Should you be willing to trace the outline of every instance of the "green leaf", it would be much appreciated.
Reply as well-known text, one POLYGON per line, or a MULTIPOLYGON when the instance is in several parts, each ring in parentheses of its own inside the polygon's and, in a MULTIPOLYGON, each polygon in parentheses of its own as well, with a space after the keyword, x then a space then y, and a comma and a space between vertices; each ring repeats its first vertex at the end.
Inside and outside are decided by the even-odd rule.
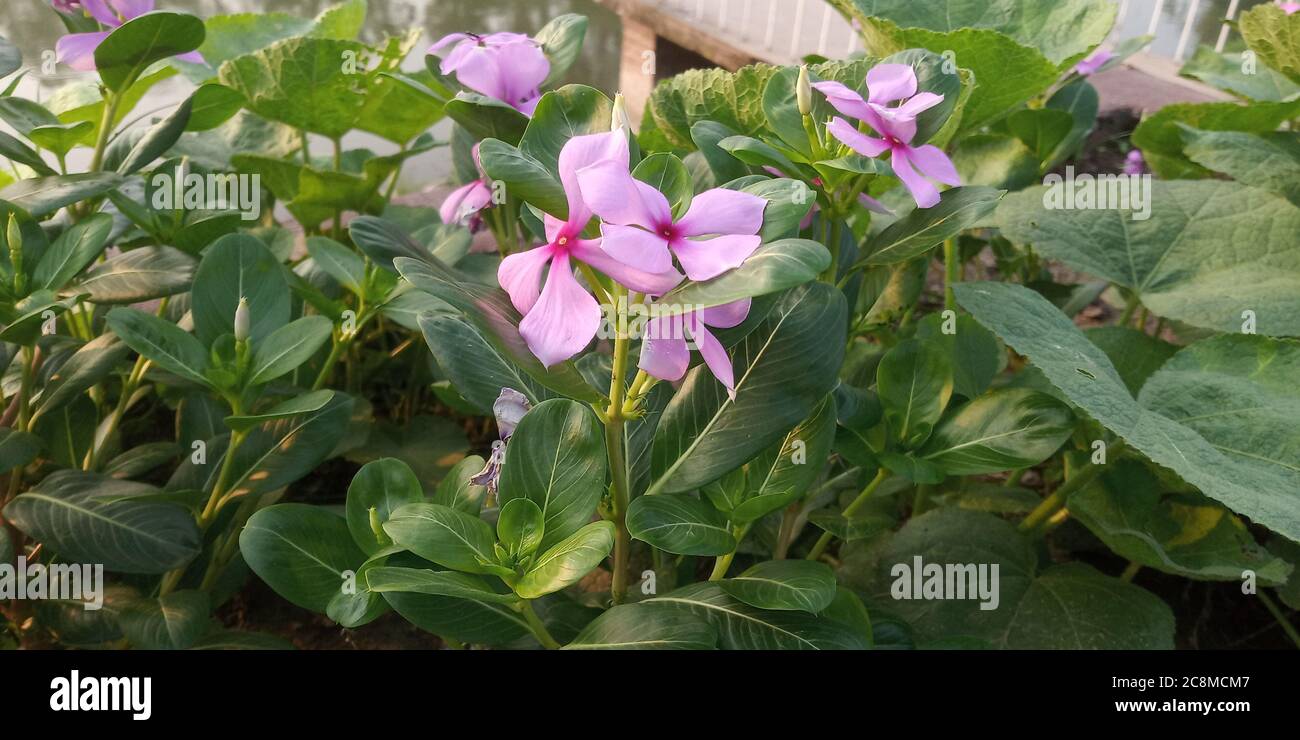
POLYGON ((26 432, 6 427, 0 429, 0 473, 6 473, 13 469, 26 465, 36 459, 43 445, 39 436, 26 432))
POLYGON ((1068 112, 1049 108, 1017 110, 1008 117, 1006 123, 1009 131, 1026 144, 1039 162, 1045 166, 1050 163, 1053 154, 1069 135, 1074 126, 1074 118, 1068 112))
POLYGON ((1109 360, 1061 312, 1036 293, 1020 286, 990 283, 964 283, 955 288, 959 303, 1018 352, 1029 358, 1070 401, 1152 461, 1175 472, 1206 495, 1288 537, 1300 540, 1300 518, 1285 492, 1300 490, 1286 451, 1293 443, 1289 430, 1266 438, 1267 430, 1285 428, 1269 415, 1290 403, 1273 374, 1293 372, 1296 354, 1295 343, 1258 337, 1223 337, 1183 350, 1143 386, 1141 405, 1132 398, 1109 360))
POLYGON ((277 329, 256 345, 248 385, 261 385, 292 371, 308 360, 329 340, 333 327, 332 322, 324 316, 312 315, 295 320, 277 329))
POLYGON ((421 557, 448 568, 473 573, 492 573, 496 560, 493 553, 495 538, 491 527, 481 519, 441 505, 421 502, 403 505, 391 513, 389 519, 383 523, 383 530, 397 544, 421 557))
POLYGON ((1262 586, 1285 583, 1288 569, 1285 563, 1257 544, 1243 524, 1222 507, 1192 495, 1161 496, 1164 486, 1155 473, 1139 461, 1122 459, 1109 466, 1093 484, 1073 494, 1067 502, 1071 514, 1086 526, 1114 552, 1141 565, 1188 578, 1206 580, 1240 581, 1243 571, 1254 571, 1262 586))
MULTIPOLYGON (((528 626, 523 617, 506 604, 487 596, 470 598, 469 592, 463 597, 391 591, 382 593, 383 598, 403 617, 422 629, 437 635, 473 644, 501 645, 519 639, 528 633, 528 626)), ((400 553, 389 558, 391 564, 428 570, 430 564, 411 555, 400 553)), ((511 602, 518 599, 512 593, 506 593, 511 602)))
POLYGON ((783 239, 760 247, 739 267, 706 281, 691 282, 666 294, 657 302, 667 306, 691 306, 697 308, 709 308, 748 298, 775 293, 813 281, 830 265, 830 253, 819 243, 804 239, 783 239))
POLYGON ((149 650, 182 650, 192 647, 209 627, 209 598, 207 592, 186 590, 172 592, 157 598, 137 599, 124 605, 117 616, 124 635, 134 648, 149 650))
POLYGON ((471 478, 478 474, 485 466, 485 461, 479 455, 469 455, 452 467, 438 484, 431 501, 473 515, 478 515, 482 507, 486 493, 486 487, 471 482, 471 478))
POLYGON ((224 421, 227 427, 238 432, 246 431, 270 421, 285 419, 320 410, 334 398, 336 391, 327 390, 310 391, 283 401, 257 414, 240 416, 227 416, 224 421))
POLYGON ((64 230, 42 255, 32 275, 33 289, 58 290, 101 254, 109 238, 114 220, 106 214, 95 214, 64 230))
POLYGON ((244 107, 245 100, 239 92, 215 82, 211 82, 199 86, 189 99, 190 107, 190 115, 184 130, 192 132, 210 130, 224 124, 244 107))
POLYGON ((192 515, 182 507, 163 503, 145 503, 125 499, 109 502, 105 500, 108 496, 126 494, 157 494, 159 490, 146 484, 115 480, 92 473, 62 469, 51 474, 30 490, 16 497, 3 510, 4 515, 13 525, 33 539, 44 543, 69 561, 102 564, 108 570, 126 573, 160 573, 187 565, 200 551, 200 537, 192 515))
POLYGON ((138 140, 116 170, 119 174, 130 175, 147 166, 171 149, 188 127, 196 95, 191 95, 180 104, 174 112, 148 129, 138 140))
POLYGON ((719 146, 723 140, 736 135, 734 131, 721 124, 711 121, 699 121, 690 128, 690 135, 694 145, 705 159, 713 175, 716 183, 728 182, 750 174, 749 169, 742 163, 719 146))
POLYGON ((693 196, 693 186, 691 176, 686 167, 679 158, 671 154, 660 152, 648 156, 635 166, 632 172, 633 177, 650 185, 665 195, 674 216, 680 218, 690 206, 693 196))
POLYGON ((688 613, 666 606, 640 603, 615 606, 602 614, 585 627, 564 649, 569 650, 708 650, 716 647, 718 637, 716 631, 707 621, 688 613))
POLYGON ((558 591, 579 581, 600 563, 613 550, 615 526, 611 521, 599 521, 585 525, 540 555, 530 568, 514 586, 515 592, 522 598, 533 599, 558 591))
POLYGON ((835 597, 836 585, 834 573, 823 563, 806 560, 774 560, 757 563, 737 576, 719 582, 721 589, 734 598, 756 608, 783 611, 802 611, 815 614, 827 608, 835 597))
POLYGON ((509 194, 559 218, 567 217, 568 204, 563 188, 556 174, 546 168, 541 162, 508 143, 492 138, 483 141, 479 146, 479 155, 483 169, 491 179, 505 182, 509 194))
MULTIPOLYGON (((807 184, 799 180, 787 178, 759 179, 740 188, 741 191, 764 198, 768 201, 763 214, 763 225, 759 233, 764 244, 798 236, 800 224, 810 211, 816 200, 816 194, 807 184)), ((728 183, 727 187, 734 187, 734 183, 728 183)))
POLYGON ((1293 82, 1300 84, 1300 18, 1293 13, 1289 14, 1276 5, 1266 4, 1251 9, 1239 18, 1237 26, 1248 47, 1268 66, 1286 75, 1293 82))
POLYGON ((1149 377, 1177 352, 1179 347, 1127 326, 1103 326, 1088 329, 1085 333, 1088 339, 1103 351, 1111 361, 1130 393, 1136 396, 1149 377))
MULTIPOLYGON (((0 154, 10 160, 27 166, 33 169, 37 175, 52 177, 57 175, 56 171, 47 164, 40 155, 20 140, 6 133, 0 132, 0 154)), ((13 189, 13 185, 6 188, 4 192, 8 192, 13 189)))
MULTIPOLYGON (((334 396, 319 409, 268 421, 252 431, 238 450, 234 462, 235 478, 228 488, 231 498, 264 493, 289 485, 315 469, 332 454, 349 430, 349 421, 352 415, 353 399, 340 392, 334 392, 334 396)), ((209 492, 215 483, 220 465, 209 465, 203 488, 209 492)))
POLYGON ((690 128, 701 121, 712 121, 730 129, 739 135, 754 136, 766 128, 767 122, 762 106, 763 92, 769 79, 779 68, 760 64, 743 67, 734 73, 718 68, 690 70, 657 83, 649 100, 648 115, 658 129, 672 145, 688 149, 693 147, 690 128))
POLYGON ((506 103, 480 94, 462 91, 445 104, 445 114, 479 140, 498 139, 509 144, 517 144, 521 139, 529 123, 529 118, 519 111, 506 103))
POLYGON ((112 334, 104 334, 79 347, 47 380, 35 407, 33 419, 62 407, 109 375, 128 354, 129 347, 112 334))
POLYGON ((929 314, 917 324, 916 338, 942 345, 946 353, 952 360, 954 393, 969 399, 977 397, 988 388, 997 374, 1006 365, 1005 350, 994 335, 969 316, 963 314, 956 317, 952 333, 944 332, 946 320, 942 314, 929 314))
POLYGON ((995 209, 1005 192, 988 187, 969 186, 955 188, 945 192, 938 204, 930 208, 917 208, 887 227, 869 241, 865 256, 854 266, 893 264, 909 260, 920 255, 975 224, 995 209))
POLYGON ((524 393, 534 405, 552 396, 549 391, 534 380, 487 340, 472 323, 460 316, 443 313, 423 313, 418 320, 418 324, 438 366, 460 394, 483 414, 489 414, 501 388, 508 387, 524 393))
POLYGON ((627 512, 627 526, 632 536, 662 550, 675 554, 705 556, 718 556, 733 552, 738 544, 729 529, 726 518, 707 502, 686 494, 662 494, 650 496, 639 496, 631 502, 627 512))
POLYGON ((1233 332, 1241 330, 1244 310, 1255 311, 1259 333, 1273 335, 1300 335, 1300 313, 1294 310, 1294 297, 1300 286, 1300 253, 1287 248, 1300 230, 1300 209, 1272 193, 1223 181, 1152 181, 1144 196, 1150 218, 1134 221, 1134 209, 1055 209, 1051 193, 1037 187, 1008 196, 998 209, 995 221, 1006 237, 1017 244, 1032 245, 1037 253, 1131 290, 1157 315, 1218 331, 1233 332), (1233 250, 1223 249, 1224 234, 1231 234, 1233 250))
MULTIPOLYGON (((394 458, 383 458, 366 464, 355 474, 349 486, 346 499, 346 523, 354 541, 366 555, 373 555, 388 545, 387 536, 380 540, 373 528, 373 523, 383 524, 401 506, 422 501, 424 496, 419 480, 406 464, 394 458)), ((375 576, 372 569, 370 577, 375 576)))
POLYGON ((502 604, 513 604, 517 599, 513 594, 500 594, 493 591, 477 576, 451 571, 439 571, 402 567, 376 567, 367 572, 368 589, 377 593, 415 593, 502 604))
POLYGON ((351 573, 353 578, 364 561, 364 555, 353 542, 343 518, 320 507, 292 503, 274 505, 255 512, 238 535, 240 552, 248 566, 279 595, 297 606, 323 614, 333 598, 342 593, 351 573))
POLYGON ((1046 109, 1063 111, 1071 115, 1072 124, 1070 132, 1055 148, 1044 162, 1044 169, 1052 169, 1078 152, 1095 126, 1099 110, 1100 100, 1096 88, 1085 79, 1078 79, 1057 91, 1046 103, 1046 109))
POLYGON ((1141 149, 1147 163, 1158 176, 1167 179, 1182 178, 1184 179, 1210 177, 1210 171, 1190 160, 1184 153, 1183 126, 1189 126, 1203 131, 1234 131, 1252 133, 1270 132, 1286 121, 1300 115, 1300 98, 1287 102, 1256 102, 1250 105, 1242 105, 1234 102, 1190 103, 1168 105, 1144 119, 1133 132, 1131 140, 1133 145, 1141 149))
POLYGON ((175 13, 156 11, 137 16, 114 29, 94 51, 95 66, 104 85, 110 92, 119 93, 136 81, 147 67, 157 61, 196 50, 203 43, 205 31, 203 22, 195 16, 175 13))
POLYGON ((41 177, 17 181, 0 191, 0 199, 19 207, 38 218, 52 213, 65 206, 102 195, 122 185, 126 181, 119 175, 107 172, 90 173, 41 177))
POLYGON ((496 530, 499 542, 512 556, 525 557, 538 550, 542 542, 544 527, 544 516, 540 507, 528 498, 514 498, 504 503, 499 512, 496 530))
POLYGON ((736 380, 734 401, 703 365, 692 370, 662 415, 656 429, 651 456, 652 483, 649 493, 669 493, 689 491, 715 480, 749 460, 785 435, 790 428, 807 418, 833 385, 844 354, 843 342, 824 340, 827 336, 843 336, 847 309, 841 292, 823 283, 812 283, 786 292, 762 321, 734 349, 732 359, 736 380))
POLYGON ((983 186, 1013 191, 1020 190, 1038 181, 1040 166, 1036 157, 1019 138, 998 134, 972 134, 961 139, 952 155, 952 161, 962 182, 966 187, 983 186))
POLYGON ((1181 76, 1191 77, 1217 88, 1247 98, 1260 101, 1279 101, 1288 99, 1300 92, 1300 84, 1293 83, 1282 74, 1267 65, 1255 64, 1253 69, 1248 67, 1241 53, 1218 53, 1208 46, 1200 46, 1193 57, 1183 65, 1179 72, 1181 76))
POLYGON ((514 498, 528 498, 538 505, 544 516, 544 538, 540 547, 545 550, 568 537, 589 521, 605 490, 606 453, 602 431, 594 414, 582 404, 565 399, 553 399, 536 406, 525 414, 510 439, 509 452, 501 471, 498 496, 503 505, 514 498))
POLYGON ((165 370, 183 379, 207 387, 209 383, 205 374, 208 367, 208 352, 197 339, 167 320, 129 308, 119 307, 110 311, 106 319, 109 329, 134 351, 150 360, 165 370))
POLYGON ((533 35, 533 40, 540 45, 550 64, 550 70, 541 87, 551 87, 559 81, 579 57, 588 25, 587 16, 571 13, 566 13, 553 18, 533 35))
POLYGON ((349 248, 327 237, 319 236, 311 236, 306 239, 307 250, 315 264, 347 290, 357 295, 361 295, 365 279, 365 261, 349 248))
POLYGON ((220 66, 219 81, 244 96, 249 110, 266 118, 333 139, 340 137, 355 126, 365 105, 371 71, 367 71, 361 60, 376 53, 363 44, 354 41, 322 38, 296 37, 278 41, 265 48, 228 60, 220 66), (345 71, 344 59, 356 59, 357 73, 345 71))
POLYGON ((728 514, 731 521, 741 524, 753 522, 802 498, 822 471, 820 462, 828 458, 834 440, 836 427, 836 403, 833 394, 828 394, 807 419, 798 424, 779 442, 769 447, 748 464, 748 488, 743 498, 728 514))
POLYGON ((906 448, 916 448, 926 441, 950 399, 953 385, 951 360, 938 344, 927 340, 910 339, 901 342, 885 353, 877 369, 877 391, 891 436, 906 448))
POLYGON ((287 324, 290 316, 290 292, 281 264, 260 240, 248 234, 230 234, 216 241, 206 250, 194 277, 194 287, 191 295, 195 334, 202 343, 210 345, 222 334, 233 333, 235 311, 241 298, 247 299, 251 318, 250 341, 258 347, 271 333, 287 324))
POLYGON ((721 149, 742 162, 757 167, 772 167, 785 174, 792 175, 800 172, 800 168, 790 160, 788 156, 769 144, 757 138, 746 136, 734 135, 718 141, 718 145, 721 149))
POLYGON ((1049 395, 1026 389, 1009 388, 992 391, 976 398, 942 419, 920 453, 923 459, 938 465, 946 475, 977 475, 1026 468, 1038 464, 1056 452, 1074 430, 1073 416, 1065 405, 1049 395))
POLYGON ((665 605, 702 618, 717 630, 720 648, 728 650, 822 650, 866 649, 869 641, 859 632, 838 622, 801 612, 781 611, 767 611, 750 606, 728 595, 718 582, 703 582, 690 585, 667 594, 646 599, 637 605, 665 605))
POLYGON ((1234 132, 1207 132, 1184 128, 1183 138, 1186 143, 1184 154, 1194 162, 1211 170, 1226 174, 1240 182, 1279 194, 1295 205, 1300 206, 1300 134, 1293 132, 1268 132, 1257 134, 1234 132))
POLYGON ((190 289, 195 270, 193 258, 177 249, 167 246, 144 246, 120 253, 101 262, 88 269, 72 288, 77 292, 89 294, 89 301, 98 304, 125 304, 138 303, 184 292, 190 289))
POLYGON ((561 149, 573 137, 610 131, 612 103, 601 91, 584 85, 571 84, 543 94, 519 143, 520 150, 542 163, 550 172, 558 174, 558 160, 561 149))
POLYGON ((79 121, 65 124, 57 123, 41 126, 31 129, 27 135, 35 144, 60 156, 64 155, 83 142, 94 129, 94 124, 88 121, 79 121))

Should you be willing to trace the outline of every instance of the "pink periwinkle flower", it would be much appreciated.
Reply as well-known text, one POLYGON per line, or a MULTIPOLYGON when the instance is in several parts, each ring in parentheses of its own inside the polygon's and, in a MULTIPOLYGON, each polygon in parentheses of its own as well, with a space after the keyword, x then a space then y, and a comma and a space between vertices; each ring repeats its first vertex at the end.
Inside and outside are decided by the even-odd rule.
POLYGON ((698 281, 710 279, 742 264, 761 243, 760 231, 767 201, 761 197, 739 191, 717 188, 696 195, 686 213, 678 220, 674 221, 667 198, 657 189, 632 177, 625 150, 622 156, 601 161, 578 172, 578 181, 584 198, 602 221, 602 249, 611 257, 625 264, 652 273, 671 271, 675 254, 688 278, 698 281))
POLYGON ((1284 0, 1277 0, 1276 3, 1288 16, 1300 10, 1300 2, 1296 2, 1284 0))
POLYGON ((1114 58, 1114 54, 1106 50, 1098 49, 1090 55, 1076 64, 1073 70, 1082 76, 1088 76, 1096 73, 1104 65, 1114 58))
POLYGON ((1125 163, 1123 167, 1123 174, 1130 175, 1140 175, 1144 173, 1145 169, 1145 161, 1141 150, 1134 148, 1128 152, 1125 159, 1125 163))
POLYGON ((439 211, 443 224, 456 224, 465 223, 473 233, 481 229, 482 221, 480 212, 492 204, 492 194, 487 177, 483 172, 479 155, 479 144, 475 144, 472 149, 472 156, 480 177, 452 191, 441 205, 439 211))
POLYGON ((652 376, 662 380, 675 381, 683 377, 689 365, 689 341, 694 343, 709 370, 727 390, 732 401, 736 397, 733 370, 730 359, 720 342, 709 331, 709 327, 726 329, 739 325, 748 315, 752 300, 743 300, 686 314, 654 318, 646 323, 638 366, 652 376))
MULTIPOLYGON (((55 7, 66 12, 63 3, 70 9, 77 5, 84 9, 103 26, 114 29, 129 21, 154 9, 154 0, 84 0, 61 3, 56 0, 55 7)), ((95 51, 112 30, 94 32, 66 34, 56 42, 57 60, 78 71, 92 71, 96 69, 94 55, 95 51)), ((201 64, 205 61, 196 50, 175 57, 185 61, 201 64)))
POLYGON ((69 14, 74 14, 80 12, 82 8, 80 0, 51 0, 51 4, 53 8, 61 12, 69 14))
POLYGON ((483 95, 502 101, 528 116, 532 115, 540 98, 540 86, 550 72, 550 65, 539 44, 527 35, 503 32, 481 36, 469 33, 454 33, 443 37, 428 49, 428 54, 436 54, 449 44, 456 44, 441 61, 440 69, 443 75, 455 74, 460 84, 483 95))
POLYGON ((583 349, 595 335, 601 323, 601 311, 598 303, 577 280, 573 272, 575 260, 584 263, 634 291, 651 295, 661 295, 676 286, 683 276, 675 270, 648 271, 623 263, 601 249, 599 239, 586 239, 581 236, 593 215, 578 182, 578 170, 608 159, 625 162, 629 159, 627 133, 620 129, 611 132, 573 137, 562 147, 558 160, 559 174, 568 204, 568 218, 564 222, 548 214, 544 219, 547 244, 505 257, 498 270, 499 283, 509 295, 514 306, 525 315, 518 328, 529 349, 548 367, 568 359, 583 349), (543 284, 543 272, 550 265, 543 284))
POLYGON ((931 178, 952 186, 960 185, 960 179, 952 163, 942 150, 932 145, 912 146, 911 141, 916 133, 916 116, 941 102, 944 96, 927 92, 917 93, 918 84, 913 68, 904 64, 880 64, 870 70, 867 75, 868 97, 864 100, 861 95, 839 82, 826 81, 813 84, 840 113, 864 122, 882 137, 876 138, 859 132, 856 127, 838 116, 826 128, 835 138, 863 156, 876 157, 891 151, 890 165, 921 208, 927 208, 939 203, 939 191, 927 178, 931 178), (897 107, 888 106, 895 101, 903 101, 897 107))

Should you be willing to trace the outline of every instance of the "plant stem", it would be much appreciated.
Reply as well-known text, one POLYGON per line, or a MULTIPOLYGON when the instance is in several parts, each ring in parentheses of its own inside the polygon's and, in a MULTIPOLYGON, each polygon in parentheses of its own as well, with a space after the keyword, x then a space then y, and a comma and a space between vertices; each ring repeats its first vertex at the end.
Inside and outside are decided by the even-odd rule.
POLYGON ((1300 634, 1292 624, 1287 616, 1266 592, 1261 590, 1257 594, 1265 606, 1286 634, 1299 649, 1300 647, 1300 634))
POLYGON ((827 211, 823 211, 824 216, 830 221, 830 227, 827 246, 831 255, 831 262, 826 272, 822 274, 821 281, 835 285, 839 269, 839 257, 842 226, 842 222, 838 216, 827 211))
POLYGON ((1128 301, 1124 310, 1120 317, 1117 325, 1127 327, 1139 303, 1136 293, 1128 301))
POLYGON ((532 633, 542 646, 547 649, 557 649, 562 646, 550 634, 528 600, 519 601, 519 611, 524 617, 532 633))
POLYGON ((130 399, 134 394, 152 362, 143 356, 137 356, 136 361, 123 385, 122 392, 109 420, 102 437, 96 445, 92 439, 92 448, 87 454, 83 462, 83 470, 90 471, 97 470, 102 454, 113 434, 117 429, 128 408, 130 399))
POLYGON ((335 366, 351 344, 351 337, 340 337, 335 338, 330 352, 320 370, 312 386, 312 390, 319 390, 323 388, 330 377, 335 366))
POLYGON ((1034 510, 1030 512, 1020 524, 1018 530, 1023 533, 1032 531, 1051 515, 1064 506, 1070 495, 1091 483, 1101 473, 1101 466, 1095 463, 1089 463, 1078 470, 1040 503, 1034 510))
POLYGON ((1133 561, 1132 560, 1120 575, 1120 579, 1125 582, 1131 582, 1136 575, 1142 568, 1141 564, 1133 561))
POLYGON ((723 579, 733 560, 736 552, 734 551, 725 555, 718 556, 715 561, 714 569, 708 579, 710 581, 717 581, 723 579))
MULTIPOLYGON (((877 472, 875 476, 849 505, 842 511, 841 516, 847 519, 859 510, 866 502, 888 475, 886 469, 882 467, 877 472)), ((818 560, 834 537, 830 532, 823 532, 805 559, 810 560, 818 560)))
POLYGON ((944 301, 945 309, 955 311, 957 307, 953 286, 962 280, 963 266, 960 257, 960 252, 955 238, 944 240, 943 247, 945 274, 944 301))
POLYGON ((93 155, 89 170, 91 172, 99 172, 102 168, 103 160, 116 115, 119 104, 119 96, 114 93, 106 93, 104 107, 93 155))
POLYGON ((608 405, 605 415, 605 437, 611 480, 611 517, 616 527, 611 586, 611 599, 614 604, 622 604, 626 597, 629 554, 631 537, 626 525, 626 514, 630 497, 625 445, 623 408, 626 370, 630 343, 624 327, 626 303, 618 299, 623 296, 623 288, 615 287, 616 328, 608 405))

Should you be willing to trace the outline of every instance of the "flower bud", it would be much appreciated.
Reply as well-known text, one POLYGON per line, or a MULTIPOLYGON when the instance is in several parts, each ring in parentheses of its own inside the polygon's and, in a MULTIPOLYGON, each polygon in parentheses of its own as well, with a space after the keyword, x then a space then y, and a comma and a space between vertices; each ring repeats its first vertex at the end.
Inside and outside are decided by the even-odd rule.
POLYGON ((801 65, 799 71, 796 92, 798 109, 801 115, 809 115, 812 110, 812 90, 807 67, 806 65, 801 65))
POLYGON ((244 342, 248 340, 250 333, 250 326, 251 322, 249 308, 247 301, 244 297, 241 297, 237 306, 234 317, 234 335, 237 342, 244 342))
POLYGON ((616 94, 613 105, 613 109, 611 119, 611 130, 617 130, 621 128, 631 131, 631 124, 626 109, 624 97, 621 92, 616 94))
POLYGON ((521 419, 530 410, 531 405, 526 396, 519 391, 509 388, 502 388, 500 393, 493 405, 493 409, 501 439, 508 439, 521 419))
POLYGON ((6 238, 8 246, 10 264, 14 275, 14 291, 20 295, 24 292, 25 272, 23 262, 23 240, 20 226, 16 217, 11 213, 6 226, 6 238))

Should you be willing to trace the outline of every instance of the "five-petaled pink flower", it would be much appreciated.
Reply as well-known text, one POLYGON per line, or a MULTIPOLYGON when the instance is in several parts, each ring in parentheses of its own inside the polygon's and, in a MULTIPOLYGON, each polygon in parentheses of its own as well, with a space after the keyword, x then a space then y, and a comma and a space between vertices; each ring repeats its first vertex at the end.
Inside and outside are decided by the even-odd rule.
POLYGON ((586 264, 634 291, 651 295, 661 295, 676 286, 683 277, 673 269, 651 272, 628 265, 612 257, 600 248, 599 240, 582 238, 582 234, 592 217, 592 212, 584 198, 578 182, 578 171, 603 160, 628 161, 627 132, 618 129, 609 133, 575 136, 565 143, 558 158, 558 170, 568 205, 568 217, 564 222, 547 214, 544 221, 547 244, 506 257, 500 264, 497 278, 516 308, 525 315, 518 328, 530 350, 548 367, 565 360, 582 350, 596 334, 601 321, 601 310, 595 299, 579 284, 573 272, 575 260, 586 264), (542 276, 549 263, 544 285, 542 276))
POLYGON ((1114 58, 1114 54, 1106 50, 1098 49, 1075 65, 1074 71, 1083 76, 1088 76, 1094 74, 1107 63, 1114 58))
POLYGON ((602 249, 610 256, 630 266, 653 273, 673 270, 672 255, 676 256, 687 276, 696 281, 708 280, 742 264, 762 242, 759 234, 767 201, 756 195, 717 187, 695 196, 685 214, 674 222, 667 198, 655 188, 630 176, 626 150, 621 156, 600 161, 578 172, 578 181, 584 198, 602 222, 602 249), (710 235, 717 235, 707 239, 695 239, 710 235))
POLYGON ((876 138, 862 133, 842 118, 835 117, 826 129, 838 140, 865 157, 877 157, 887 151, 891 152, 890 164, 895 173, 910 192, 920 208, 927 208, 939 203, 939 191, 926 178, 932 178, 949 185, 960 185, 960 179, 952 163, 940 148, 932 145, 912 146, 911 142, 916 133, 916 115, 942 102, 943 96, 927 92, 917 93, 917 78, 909 64, 879 64, 867 73, 868 98, 864 100, 861 95, 839 82, 826 81, 813 84, 839 112, 868 124, 882 138, 876 138), (904 101, 894 108, 886 105, 895 101, 904 101))
POLYGON ((458 81, 467 88, 510 105, 528 116, 532 115, 540 97, 539 88, 550 72, 550 64, 538 43, 527 35, 515 33, 503 32, 481 36, 469 33, 453 33, 443 37, 428 49, 428 54, 436 54, 445 46, 455 43, 454 49, 441 60, 440 69, 443 75, 455 74, 458 81))
POLYGON ((730 359, 719 341, 708 331, 708 327, 731 328, 743 322, 750 311, 751 299, 744 300, 692 312, 686 315, 660 316, 646 322, 638 366, 652 376, 662 380, 675 381, 683 377, 689 365, 688 339, 693 342, 708 368, 727 390, 730 398, 735 399, 735 388, 733 370, 730 359))
MULTIPOLYGON (((92 71, 96 69, 94 55, 95 50, 112 31, 67 34, 60 38, 56 44, 57 60, 78 71, 92 71)), ((154 9, 154 0, 81 0, 80 5, 99 23, 111 29, 154 9)), ((177 55, 178 59, 201 64, 205 61, 198 51, 177 55)))
POLYGON ((472 232, 477 232, 483 223, 479 213, 492 203, 492 192, 488 185, 488 181, 482 170, 479 154, 479 144, 475 144, 472 150, 472 156, 480 177, 452 191, 441 205, 439 211, 443 224, 453 224, 466 223, 472 232))

